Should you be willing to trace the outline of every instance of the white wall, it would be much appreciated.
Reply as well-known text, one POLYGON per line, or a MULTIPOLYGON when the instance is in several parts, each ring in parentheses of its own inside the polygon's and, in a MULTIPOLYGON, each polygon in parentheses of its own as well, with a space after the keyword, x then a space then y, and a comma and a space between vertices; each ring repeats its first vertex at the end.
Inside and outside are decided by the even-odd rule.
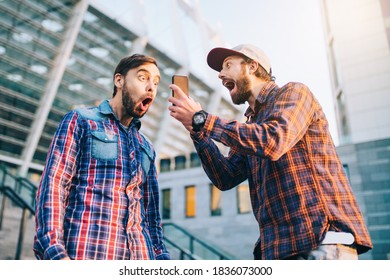
POLYGON ((346 96, 347 108, 351 131, 351 139, 353 143, 358 143, 390 138, 390 60, 389 41, 386 34, 385 25, 379 0, 326 0, 331 31, 333 36, 336 55, 336 59, 341 76, 342 89, 346 96))

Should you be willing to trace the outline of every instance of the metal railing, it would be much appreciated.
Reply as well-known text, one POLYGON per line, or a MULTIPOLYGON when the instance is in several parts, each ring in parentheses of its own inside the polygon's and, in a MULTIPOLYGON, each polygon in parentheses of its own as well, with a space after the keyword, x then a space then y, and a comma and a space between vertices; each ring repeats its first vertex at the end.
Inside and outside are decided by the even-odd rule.
POLYGON ((203 240, 181 227, 176 224, 172 223, 163 223, 163 227, 165 239, 167 243, 175 248, 180 248, 180 259, 202 259, 213 260, 211 259, 227 260, 234 259, 234 257, 226 252, 215 246, 203 240))
POLYGON ((0 181, 0 192, 3 196, 0 211, 0 230, 2 229, 5 212, 6 211, 7 199, 10 199, 13 204, 18 207, 22 209, 22 214, 19 227, 19 232, 17 246, 15 255, 15 259, 19 260, 21 256, 28 214, 35 215, 34 203, 34 199, 37 187, 27 180, 28 179, 18 177, 10 173, 4 166, 0 165, 1 178, 0 181))

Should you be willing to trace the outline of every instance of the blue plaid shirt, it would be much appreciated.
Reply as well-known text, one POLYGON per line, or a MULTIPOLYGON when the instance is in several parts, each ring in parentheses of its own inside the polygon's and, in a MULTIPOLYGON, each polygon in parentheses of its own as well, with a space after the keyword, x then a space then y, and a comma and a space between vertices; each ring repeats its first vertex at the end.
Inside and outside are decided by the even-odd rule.
POLYGON ((60 259, 68 256, 72 259, 131 259, 135 260, 156 259, 169 259, 169 255, 164 244, 159 209, 159 194, 154 161, 155 152, 151 145, 139 131, 140 121, 135 118, 128 128, 124 127, 115 116, 107 99, 97 107, 78 109, 66 114, 59 126, 52 141, 36 198, 36 232, 34 250, 37 259, 60 259))

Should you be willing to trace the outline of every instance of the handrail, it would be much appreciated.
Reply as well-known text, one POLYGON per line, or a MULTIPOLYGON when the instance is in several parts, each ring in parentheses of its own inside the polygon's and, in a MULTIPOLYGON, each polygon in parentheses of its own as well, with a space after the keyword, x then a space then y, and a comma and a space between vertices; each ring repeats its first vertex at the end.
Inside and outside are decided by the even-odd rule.
MULTIPOLYGON (((18 207, 23 209, 25 208, 33 215, 35 215, 35 211, 34 207, 24 200, 15 190, 8 186, 0 186, 0 190, 3 194, 11 199, 13 203, 17 204, 18 207)), ((0 230, 1 228, 1 222, 0 224, 0 230)))
POLYGON ((12 174, 8 171, 6 167, 0 164, 0 169, 2 177, 0 181, 0 193, 3 193, 3 197, 1 206, 0 211, 0 229, 1 231, 4 218, 7 201, 7 197, 17 206, 22 209, 22 215, 19 227, 19 233, 18 240, 15 257, 16 260, 19 260, 22 252, 23 242, 26 226, 28 211, 31 215, 35 215, 35 211, 34 204, 37 187, 25 178, 19 177, 12 174), (30 201, 28 202, 23 198, 22 193, 24 193, 24 189, 30 192, 29 195, 30 201), (7 183, 7 175, 12 182, 12 184, 7 183), (11 184, 14 187, 10 187, 11 184))
POLYGON ((21 195, 24 190, 26 190, 29 192, 31 201, 30 202, 29 207, 32 208, 34 207, 35 197, 37 189, 37 186, 36 186, 30 181, 26 178, 17 176, 10 173, 4 165, 0 164, 0 169, 2 172, 3 177, 0 181, 0 186, 4 187, 12 185, 6 182, 7 176, 10 177, 10 178, 13 182, 14 187, 12 189, 18 194, 21 199, 22 197, 21 195))
POLYGON ((8 172, 8 171, 4 166, 0 164, 0 169, 2 172, 3 177, 2 177, 1 181, 0 186, 4 186, 5 184, 6 177, 7 175, 11 176, 12 179, 14 176, 8 172))
POLYGON ((232 259, 234 258, 227 253, 220 250, 215 249, 215 247, 202 240, 195 236, 194 235, 183 228, 174 223, 167 222, 169 223, 163 223, 163 229, 167 230, 165 229, 168 227, 172 227, 181 232, 186 236, 188 237, 190 241, 189 248, 191 255, 194 255, 194 244, 195 242, 199 244, 204 248, 215 255, 219 257, 220 260, 227 260, 232 259))
POLYGON ((31 190, 35 191, 37 190, 37 186, 35 185, 30 181, 27 178, 23 177, 16 177, 17 182, 21 184, 25 187, 26 187, 31 190))
POLYGON ((19 194, 15 192, 15 190, 8 186, 0 186, 0 192, 3 193, 3 198, 1 207, 0 224, 0 229, 2 228, 2 224, 6 202, 7 197, 11 199, 18 207, 22 208, 22 215, 19 229, 19 233, 16 251, 15 260, 19 260, 22 252, 23 243, 26 226, 27 216, 28 214, 27 209, 31 214, 35 215, 35 211, 33 207, 22 198, 19 194))
POLYGON ((21 195, 23 191, 23 190, 27 190, 29 192, 29 196, 30 202, 31 207, 34 207, 35 203, 35 196, 37 191, 37 187, 26 178, 22 177, 17 177, 15 183, 15 189, 17 193, 21 195))
POLYGON ((187 256, 190 260, 196 260, 201 259, 190 252, 190 251, 182 247, 171 240, 165 236, 164 237, 164 241, 180 251, 180 260, 184 260, 185 258, 183 257, 187 256))

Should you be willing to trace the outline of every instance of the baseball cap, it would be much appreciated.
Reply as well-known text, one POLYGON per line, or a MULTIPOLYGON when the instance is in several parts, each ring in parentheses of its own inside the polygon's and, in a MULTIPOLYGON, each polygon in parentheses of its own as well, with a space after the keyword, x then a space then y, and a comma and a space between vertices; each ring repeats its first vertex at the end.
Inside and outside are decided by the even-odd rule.
POLYGON ((212 49, 209 53, 207 57, 207 62, 210 67, 215 70, 219 72, 222 70, 222 66, 223 62, 228 56, 237 55, 243 55, 246 57, 256 61, 268 72, 266 73, 272 74, 270 61, 267 55, 262 50, 255 46, 248 44, 241 44, 231 49, 219 47, 212 49))

